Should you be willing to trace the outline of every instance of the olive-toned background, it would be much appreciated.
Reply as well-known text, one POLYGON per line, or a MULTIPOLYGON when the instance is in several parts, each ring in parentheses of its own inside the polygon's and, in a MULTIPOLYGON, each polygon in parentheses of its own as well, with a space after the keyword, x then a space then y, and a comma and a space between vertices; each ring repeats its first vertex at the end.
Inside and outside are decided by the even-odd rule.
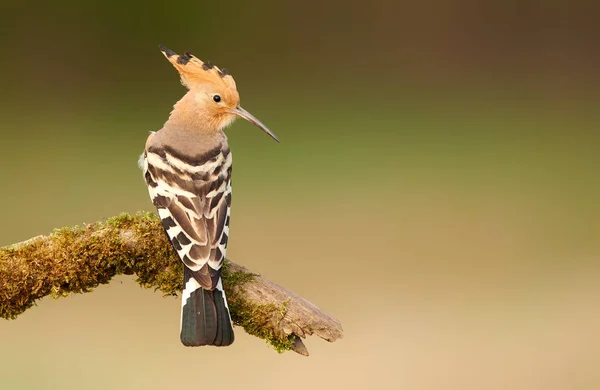
POLYGON ((228 132, 235 160, 230 256, 321 306, 343 322, 345 338, 333 344, 309 338, 310 358, 276 353, 238 328, 233 347, 185 349, 178 340, 180 301, 138 287, 129 277, 122 277, 92 293, 58 300, 45 299, 14 321, 0 320, 0 389, 169 389, 188 388, 255 389, 359 389, 384 386, 391 389, 597 389, 600 385, 600 268, 599 99, 600 33, 595 6, 570 2, 383 1, 282 1, 242 2, 6 2, 2 4, 0 83, 1 246, 68 225, 83 224, 120 213, 153 209, 136 163, 149 131, 160 129, 175 101, 184 93, 174 70, 157 49, 159 42, 178 52, 188 51, 229 69, 237 81, 244 107, 265 122, 283 141, 278 145, 248 123, 237 122, 228 132))

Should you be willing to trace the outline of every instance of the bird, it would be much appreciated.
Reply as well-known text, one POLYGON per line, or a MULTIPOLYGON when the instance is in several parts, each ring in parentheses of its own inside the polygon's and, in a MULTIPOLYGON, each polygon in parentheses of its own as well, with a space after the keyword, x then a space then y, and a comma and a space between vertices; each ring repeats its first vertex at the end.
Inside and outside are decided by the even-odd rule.
POLYGON ((224 131, 236 118, 240 117, 252 123, 278 142, 277 136, 255 117, 240 106, 240 99, 234 79, 226 69, 201 60, 188 52, 181 56, 160 44, 160 51, 179 73, 181 83, 187 88, 187 92, 173 107, 168 119, 160 130, 150 133, 139 161, 150 197, 172 246, 183 263, 184 273, 184 286, 181 297, 180 341, 186 346, 228 346, 234 342, 233 327, 221 275, 229 237, 231 194, 232 155, 224 131))

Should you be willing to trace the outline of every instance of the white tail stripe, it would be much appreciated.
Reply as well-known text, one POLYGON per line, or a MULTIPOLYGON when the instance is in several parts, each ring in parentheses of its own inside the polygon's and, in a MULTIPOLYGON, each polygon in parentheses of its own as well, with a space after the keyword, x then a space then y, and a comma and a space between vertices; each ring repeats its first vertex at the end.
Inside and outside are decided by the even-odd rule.
POLYGON ((188 298, 190 298, 191 294, 195 291, 201 288, 201 286, 192 276, 186 283, 183 290, 182 295, 182 307, 184 306, 188 298))
POLYGON ((219 280, 215 288, 222 292, 224 303, 228 313, 230 322, 232 322, 231 317, 230 311, 228 305, 225 292, 222 283, 222 278, 219 278, 219 280))

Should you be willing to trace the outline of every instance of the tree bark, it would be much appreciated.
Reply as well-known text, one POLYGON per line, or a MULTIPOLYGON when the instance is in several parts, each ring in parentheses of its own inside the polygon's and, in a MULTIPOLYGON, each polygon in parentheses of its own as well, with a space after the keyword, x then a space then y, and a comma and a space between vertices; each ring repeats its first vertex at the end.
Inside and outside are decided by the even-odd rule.
MULTIPOLYGON (((80 227, 59 229, 52 234, 38 237, 0 249, 0 318, 13 319, 30 307, 39 299, 47 295, 58 297, 74 293, 90 292, 100 284, 108 283, 113 276, 121 274, 135 274, 137 282, 146 287, 160 290, 166 295, 176 295, 182 291, 182 265, 167 239, 158 219, 152 214, 140 214, 133 216, 125 214, 103 221, 80 227)), ((332 342, 342 337, 342 328, 340 322, 303 298, 231 261, 226 259, 223 275, 224 283, 233 322, 251 334, 264 339, 279 351, 292 350, 307 357, 308 352, 302 340, 306 336, 314 334, 325 340, 332 342)))

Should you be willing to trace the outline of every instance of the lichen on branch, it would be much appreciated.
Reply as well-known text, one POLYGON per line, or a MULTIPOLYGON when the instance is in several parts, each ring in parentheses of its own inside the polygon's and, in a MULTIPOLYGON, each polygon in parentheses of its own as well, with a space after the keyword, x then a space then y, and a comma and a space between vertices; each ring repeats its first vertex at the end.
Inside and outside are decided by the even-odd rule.
MULTIPOLYGON (((13 319, 35 304, 36 300, 48 295, 57 298, 73 293, 84 293, 92 291, 98 285, 108 283, 114 275, 135 273, 137 282, 144 287, 159 290, 166 295, 178 295, 182 289, 182 264, 168 242, 157 217, 149 212, 133 215, 125 214, 81 227, 62 228, 47 236, 41 236, 0 249, 0 318, 13 319)), ((234 324, 242 327, 250 334, 266 340, 279 352, 292 350, 304 355, 309 354, 301 339, 313 333, 330 342, 342 337, 342 328, 338 321, 304 299, 232 262, 227 259, 223 274, 224 286, 234 324)))

